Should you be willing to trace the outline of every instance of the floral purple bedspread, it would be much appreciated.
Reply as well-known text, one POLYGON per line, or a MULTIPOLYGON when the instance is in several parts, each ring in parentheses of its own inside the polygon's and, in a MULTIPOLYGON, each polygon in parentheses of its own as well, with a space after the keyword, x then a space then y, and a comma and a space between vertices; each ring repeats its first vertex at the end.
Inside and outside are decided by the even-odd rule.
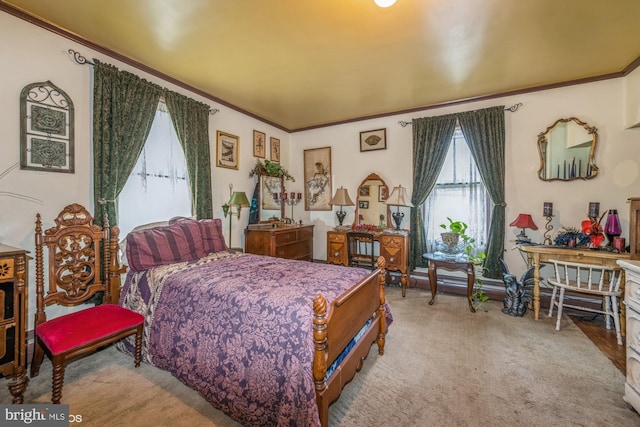
MULTIPOLYGON (((256 255, 219 252, 193 262, 155 267, 145 272, 129 272, 121 296, 120 304, 146 316, 143 343, 143 361, 169 371, 188 386, 195 389, 213 405, 244 425, 265 426, 275 425, 306 426, 319 425, 312 371, 313 355, 313 299, 319 291, 327 298, 328 303, 368 274, 368 270, 282 259, 256 255)), ((131 340, 121 343, 119 348, 130 353, 133 347, 131 340)))

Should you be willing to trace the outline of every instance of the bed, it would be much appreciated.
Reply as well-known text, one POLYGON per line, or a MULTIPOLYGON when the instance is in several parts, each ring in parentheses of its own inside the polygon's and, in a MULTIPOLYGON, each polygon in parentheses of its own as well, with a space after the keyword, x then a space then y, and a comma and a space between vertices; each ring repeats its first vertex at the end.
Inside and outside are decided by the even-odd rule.
MULTIPOLYGON (((223 241, 220 219, 198 221, 184 218, 173 221, 168 225, 130 233, 126 239, 126 255, 129 268, 119 299, 120 305, 144 314, 143 361, 170 372, 188 386, 196 390, 214 406, 244 425, 276 425, 327 426, 329 405, 338 398, 343 388, 359 371, 373 344, 377 343, 378 355, 383 355, 386 329, 393 320, 384 296, 384 259, 380 258, 375 271, 363 269, 283 259, 228 251, 223 241)), ((124 341, 118 345, 121 350, 131 353, 132 342, 124 341)), ((122 271, 118 263, 112 263, 112 270, 122 271)))

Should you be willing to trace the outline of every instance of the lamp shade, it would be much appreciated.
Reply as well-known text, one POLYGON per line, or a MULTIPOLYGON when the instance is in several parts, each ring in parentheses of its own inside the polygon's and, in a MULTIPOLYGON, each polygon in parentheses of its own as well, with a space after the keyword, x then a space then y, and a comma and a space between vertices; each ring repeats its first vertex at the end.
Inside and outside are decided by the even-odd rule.
POLYGON ((336 192, 334 196, 330 202, 331 205, 350 206, 354 206, 354 202, 350 198, 347 189, 340 187, 336 192))
POLYGON ((385 202, 388 205, 413 207, 413 205, 410 201, 405 188, 401 186, 396 186, 398 187, 394 187, 391 193, 385 202))
POLYGON ((249 202, 245 192, 233 192, 229 201, 229 205, 235 206, 248 207, 249 207, 249 202))
POLYGON ((519 214, 517 218, 511 223, 510 222, 510 226, 515 227, 522 228, 526 228, 534 230, 537 230, 538 228, 533 221, 531 215, 527 214, 519 214))

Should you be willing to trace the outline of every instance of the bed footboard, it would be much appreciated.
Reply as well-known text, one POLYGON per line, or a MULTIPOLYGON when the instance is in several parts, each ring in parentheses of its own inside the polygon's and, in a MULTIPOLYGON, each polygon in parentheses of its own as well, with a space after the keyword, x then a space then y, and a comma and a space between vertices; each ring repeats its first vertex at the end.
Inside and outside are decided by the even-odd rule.
POLYGON ((333 301, 329 308, 323 294, 318 294, 314 300, 313 338, 315 347, 313 367, 313 371, 320 422, 323 427, 328 425, 328 406, 338 398, 343 388, 360 370, 372 344, 377 341, 379 355, 384 355, 386 326, 384 285, 385 281, 385 261, 383 257, 377 259, 378 268, 369 275, 333 301), (348 345, 353 345, 346 355, 332 371, 328 378, 327 371, 348 345), (357 334, 361 337, 356 342, 352 341, 357 334))

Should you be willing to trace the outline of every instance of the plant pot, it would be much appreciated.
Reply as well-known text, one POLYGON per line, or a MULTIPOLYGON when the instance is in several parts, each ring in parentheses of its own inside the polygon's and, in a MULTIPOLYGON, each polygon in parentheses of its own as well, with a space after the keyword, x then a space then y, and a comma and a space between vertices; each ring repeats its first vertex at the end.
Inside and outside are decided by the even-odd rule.
POLYGON ((441 234, 442 242, 446 245, 453 248, 453 247, 458 246, 457 245, 459 241, 460 235, 459 233, 445 232, 441 234))

